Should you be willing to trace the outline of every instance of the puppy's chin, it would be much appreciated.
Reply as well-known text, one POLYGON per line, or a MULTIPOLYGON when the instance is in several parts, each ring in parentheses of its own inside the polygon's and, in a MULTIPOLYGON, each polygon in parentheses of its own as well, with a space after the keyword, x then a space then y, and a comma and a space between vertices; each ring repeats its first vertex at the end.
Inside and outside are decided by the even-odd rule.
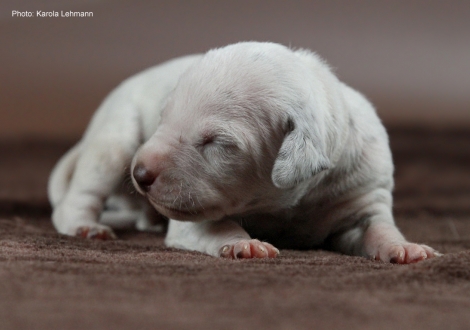
POLYGON ((191 221, 195 222, 207 220, 219 220, 224 217, 223 213, 212 207, 211 208, 189 209, 180 209, 173 206, 169 206, 154 202, 153 200, 149 199, 149 201, 156 210, 163 215, 170 219, 184 221, 191 221))

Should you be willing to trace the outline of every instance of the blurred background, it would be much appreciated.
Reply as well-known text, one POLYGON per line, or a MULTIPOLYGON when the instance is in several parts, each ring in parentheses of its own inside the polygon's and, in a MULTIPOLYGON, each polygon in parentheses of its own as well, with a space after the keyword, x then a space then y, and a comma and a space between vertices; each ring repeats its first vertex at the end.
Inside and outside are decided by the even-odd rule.
POLYGON ((201 0, 197 1, 169 0, 148 1, 98 0, 55 0, 45 1, 27 0, 19 1, 3 0, 0 4, 0 139, 31 138, 56 139, 77 139, 83 132, 92 114, 109 91, 125 78, 143 69, 176 56, 200 52, 239 41, 253 40, 278 42, 296 48, 308 48, 325 57, 341 79, 367 95, 372 100, 385 124, 391 127, 400 126, 451 127, 470 128, 470 1, 415 0, 397 1, 335 0, 322 1, 306 0, 201 0), (12 17, 12 10, 25 11, 92 11, 92 18, 26 18, 12 17))

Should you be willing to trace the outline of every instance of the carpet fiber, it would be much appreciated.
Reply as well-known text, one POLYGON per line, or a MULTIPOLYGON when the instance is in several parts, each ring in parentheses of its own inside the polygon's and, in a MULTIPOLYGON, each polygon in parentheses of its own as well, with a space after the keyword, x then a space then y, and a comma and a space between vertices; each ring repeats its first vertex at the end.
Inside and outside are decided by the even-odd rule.
POLYGON ((288 329, 470 329, 470 134, 463 131, 445 131, 392 129, 390 133, 396 166, 395 213, 397 223, 409 240, 428 244, 444 253, 442 257, 410 265, 387 264, 320 250, 314 251, 281 250, 281 256, 273 260, 223 260, 192 252, 186 252, 165 248, 162 235, 127 231, 118 232, 119 240, 106 242, 86 240, 58 235, 52 227, 46 193, 47 177, 53 165, 70 144, 44 141, 0 142, 0 329, 288 329))

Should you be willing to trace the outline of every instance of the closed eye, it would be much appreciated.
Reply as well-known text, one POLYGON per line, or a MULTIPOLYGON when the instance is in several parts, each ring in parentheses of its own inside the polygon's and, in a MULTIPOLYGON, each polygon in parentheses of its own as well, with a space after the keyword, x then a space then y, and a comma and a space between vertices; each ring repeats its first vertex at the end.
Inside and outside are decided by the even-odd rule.
POLYGON ((203 147, 214 143, 215 139, 216 138, 212 135, 207 135, 209 136, 204 136, 201 144, 203 147))
POLYGON ((225 157, 230 155, 234 153, 238 148, 237 143, 229 135, 223 134, 217 135, 213 134, 203 136, 198 144, 198 148, 203 154, 208 153, 214 154, 215 153, 225 157))
POLYGON ((201 147, 205 147, 211 145, 216 145, 229 148, 238 146, 237 145, 236 141, 230 134, 224 133, 220 133, 222 134, 216 133, 209 133, 202 135, 201 139, 198 144, 201 147))

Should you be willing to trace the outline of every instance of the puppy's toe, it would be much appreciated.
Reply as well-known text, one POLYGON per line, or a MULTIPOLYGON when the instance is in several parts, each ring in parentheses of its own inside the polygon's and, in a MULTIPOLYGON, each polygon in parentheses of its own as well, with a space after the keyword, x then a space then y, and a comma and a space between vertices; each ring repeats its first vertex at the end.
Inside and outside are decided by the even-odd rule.
POLYGON ((82 226, 78 228, 77 228, 75 236, 85 238, 91 239, 106 240, 116 239, 117 238, 113 231, 108 227, 104 226, 82 226))
POLYGON ((226 258, 240 259, 257 258, 276 258, 279 254, 279 250, 272 245, 271 244, 254 239, 250 240, 241 240, 233 244, 223 246, 220 252, 220 256, 226 258))
POLYGON ((235 244, 234 243, 233 250, 233 254, 234 258, 251 258, 252 256, 251 249, 251 245, 246 241, 242 241, 235 244))

